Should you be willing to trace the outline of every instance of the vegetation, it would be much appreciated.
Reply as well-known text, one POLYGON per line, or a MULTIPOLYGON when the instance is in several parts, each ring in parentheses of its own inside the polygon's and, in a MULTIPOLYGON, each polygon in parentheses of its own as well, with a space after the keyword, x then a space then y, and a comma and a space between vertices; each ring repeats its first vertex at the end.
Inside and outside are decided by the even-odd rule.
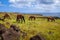
MULTIPOLYGON (((25 23, 20 23, 16 22, 16 16, 17 14, 12 13, 8 14, 10 15, 11 19, 5 19, 5 21, 1 21, 0 19, 0 23, 4 24, 8 29, 10 25, 13 24, 17 25, 21 30, 27 33, 27 35, 24 39, 21 35, 20 39, 23 40, 29 40, 29 38, 35 35, 40 33, 46 40, 60 40, 60 19, 56 19, 56 21, 54 22, 49 22, 45 19, 41 18, 37 18, 34 22, 34 20, 30 21, 28 20, 30 15, 26 14, 23 14, 25 18, 26 23, 25 21, 25 23)), ((0 18, 2 18, 4 14, 5 13, 1 13, 0 16, 0 18)), ((37 15, 36 14, 36 16, 37 16, 37 15)))

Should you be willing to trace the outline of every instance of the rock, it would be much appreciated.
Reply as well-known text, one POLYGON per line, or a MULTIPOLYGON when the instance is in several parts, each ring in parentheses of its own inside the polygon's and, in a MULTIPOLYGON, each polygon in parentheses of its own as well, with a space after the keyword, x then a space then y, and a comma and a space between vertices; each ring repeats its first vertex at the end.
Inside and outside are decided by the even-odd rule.
POLYGON ((20 28, 16 29, 15 29, 12 27, 18 28, 16 26, 12 25, 11 25, 9 29, 2 35, 4 40, 20 40, 20 29, 18 32, 15 30, 18 30, 20 28))
POLYGON ((4 34, 6 30, 5 25, 1 24, 0 25, 0 40, 3 40, 3 38, 2 34, 4 34))
POLYGON ((38 35, 36 35, 32 37, 31 36, 30 40, 45 40, 42 36, 38 35))

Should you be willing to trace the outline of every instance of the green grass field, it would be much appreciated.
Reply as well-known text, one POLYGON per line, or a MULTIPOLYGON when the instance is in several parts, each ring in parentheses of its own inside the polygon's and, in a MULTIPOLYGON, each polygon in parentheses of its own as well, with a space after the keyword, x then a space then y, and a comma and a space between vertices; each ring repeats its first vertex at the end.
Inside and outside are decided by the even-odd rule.
MULTIPOLYGON (((4 23, 3 21, 0 21, 0 23, 4 24, 8 29, 10 25, 13 24, 17 25, 21 30, 27 33, 27 34, 26 38, 24 38, 20 37, 21 40, 23 39, 24 40, 29 40, 29 38, 39 33, 42 34, 43 37, 47 40, 60 40, 60 19, 58 19, 54 22, 47 22, 47 20, 46 19, 38 18, 34 21, 29 21, 28 18, 30 15, 26 15, 28 14, 24 15, 25 17, 26 22, 24 23, 17 23, 16 20, 16 14, 10 14, 11 19, 5 19, 4 23), (48 32, 52 31, 51 32, 51 33, 48 32), (8 23, 10 24, 7 24, 8 23)), ((0 17, 4 16, 2 15, 4 14, 0 14, 0 17)), ((37 15, 36 14, 36 16, 37 16, 37 15)))

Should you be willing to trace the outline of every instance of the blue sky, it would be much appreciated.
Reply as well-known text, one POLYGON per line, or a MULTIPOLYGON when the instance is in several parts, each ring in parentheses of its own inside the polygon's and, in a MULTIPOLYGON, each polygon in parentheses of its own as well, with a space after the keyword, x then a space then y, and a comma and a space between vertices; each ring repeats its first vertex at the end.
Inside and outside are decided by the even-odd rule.
POLYGON ((29 13, 56 13, 54 14, 59 13, 60 13, 60 0, 0 0, 0 12, 16 12, 29 13))

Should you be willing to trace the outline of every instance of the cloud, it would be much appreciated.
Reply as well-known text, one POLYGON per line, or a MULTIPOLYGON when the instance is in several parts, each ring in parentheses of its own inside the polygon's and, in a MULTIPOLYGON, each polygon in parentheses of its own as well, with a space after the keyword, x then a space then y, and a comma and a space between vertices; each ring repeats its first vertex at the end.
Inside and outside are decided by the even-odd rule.
POLYGON ((9 0, 10 4, 11 2, 10 6, 18 8, 27 8, 33 10, 37 10, 38 11, 39 10, 47 12, 58 11, 59 11, 60 7, 60 0, 9 0))
POLYGON ((32 7, 32 3, 36 1, 37 0, 10 0, 9 2, 12 4, 9 6, 18 7, 16 8, 28 7, 32 7))
POLYGON ((1 3, 3 2, 0 2, 0 6, 5 6, 1 3))

